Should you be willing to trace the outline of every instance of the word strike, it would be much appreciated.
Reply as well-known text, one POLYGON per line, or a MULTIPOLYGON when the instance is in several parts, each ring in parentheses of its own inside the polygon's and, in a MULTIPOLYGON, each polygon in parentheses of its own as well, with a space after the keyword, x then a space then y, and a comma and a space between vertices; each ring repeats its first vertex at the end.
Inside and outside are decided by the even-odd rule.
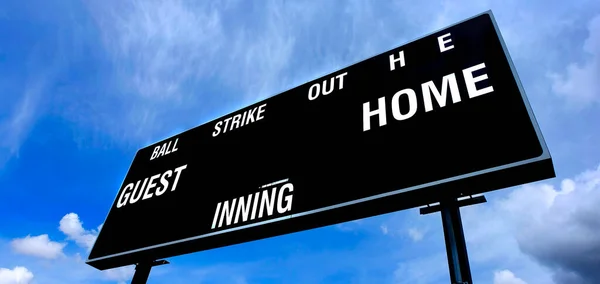
POLYGON ((224 133, 260 120, 264 118, 262 115, 265 110, 266 104, 263 104, 258 107, 253 108, 245 111, 241 114, 237 114, 220 121, 215 124, 215 130, 212 134, 213 137, 215 137, 221 133, 224 133), (222 129, 221 126, 225 123, 222 129))

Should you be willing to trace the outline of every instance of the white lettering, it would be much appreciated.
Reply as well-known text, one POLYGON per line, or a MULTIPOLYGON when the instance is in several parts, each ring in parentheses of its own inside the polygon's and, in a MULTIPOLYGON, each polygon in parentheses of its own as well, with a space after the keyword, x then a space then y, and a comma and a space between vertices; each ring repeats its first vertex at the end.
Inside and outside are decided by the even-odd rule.
POLYGON ((472 98, 489 93, 494 91, 493 87, 491 86, 478 90, 475 83, 488 79, 487 73, 473 78, 473 72, 485 68, 485 63, 480 63, 480 64, 467 68, 463 70, 463 74, 467 88, 469 98, 472 98))
POLYGON ((221 128, 220 127, 222 123, 222 121, 220 121, 215 124, 215 130, 212 135, 214 137, 215 137, 221 132, 221 128))
POLYGON ((173 170, 167 170, 161 177, 161 181, 160 179, 161 185, 164 187, 158 187, 155 192, 155 196, 159 196, 163 194, 167 189, 169 185, 169 181, 166 178, 166 176, 171 177, 173 172, 171 171, 173 170))
MULTIPOLYGON (((441 92, 433 80, 421 84, 421 89, 423 100, 424 112, 429 112, 434 109, 432 95, 441 109, 446 106, 448 102, 448 92, 454 105, 462 100, 455 73, 451 73, 442 77, 441 88, 441 92)), ((417 95, 414 90, 407 88, 397 92, 391 97, 391 104, 392 114, 395 120, 400 121, 408 119, 412 117, 417 113, 419 105, 418 106, 417 95), (402 95, 406 95, 408 99, 408 110, 403 113, 400 108, 400 99, 402 95)), ((482 89, 476 88, 476 83, 488 79, 487 74, 483 74, 476 77, 472 76, 474 72, 485 68, 485 63, 481 63, 462 70, 464 80, 469 94, 469 99, 495 91, 491 85, 482 89)), ((378 107, 372 111, 370 107, 370 102, 363 103, 363 131, 371 130, 371 122, 372 116, 378 115, 379 125, 381 127, 387 124, 387 116, 385 103, 387 97, 383 96, 378 99, 378 107)))
POLYGON ((229 123, 229 121, 233 118, 231 117, 228 118, 224 120, 225 124, 223 131, 224 133, 227 132, 228 128, 227 130, 229 123))
POLYGON ((166 145, 164 144, 162 144, 160 149, 159 152, 158 156, 163 156, 165 155, 165 151, 166 145))
POLYGON ((308 95, 309 100, 313 100, 317 98, 320 94, 320 84, 318 83, 314 84, 309 88, 309 92, 308 95), (316 87, 316 91, 313 92, 313 88, 314 90, 316 87))
POLYGON ((175 169, 174 172, 177 173, 171 191, 175 191, 176 188, 180 177, 181 172, 185 169, 187 168, 187 164, 182 166, 181 166, 175 169))
POLYGON ((265 118, 264 114, 266 110, 266 103, 261 105, 247 110, 240 114, 240 113, 234 115, 217 122, 214 126, 214 131, 212 132, 212 136, 215 137, 223 133, 229 132, 242 127, 251 123, 261 120, 265 118))
POLYGON ((266 104, 262 104, 264 105, 259 106, 257 114, 257 118, 256 119, 257 121, 263 119, 262 113, 265 111, 264 107, 266 107, 266 104))
POLYGON ((293 184, 289 183, 286 183, 280 188, 278 196, 277 205, 277 211, 280 215, 286 212, 291 210, 292 204, 292 197, 294 196, 290 195, 292 194, 285 196, 285 206, 282 206, 282 204, 284 193, 286 189, 290 191, 288 192, 293 192, 293 184))
POLYGON ((452 39, 450 39, 444 40, 447 38, 451 36, 451 35, 452 34, 448 33, 438 37, 438 41, 440 49, 440 52, 444 52, 448 50, 453 49, 454 47, 453 45, 447 46, 445 45, 448 43, 452 42, 452 39))
POLYGON ((221 206, 221 202, 220 201, 217 205, 214 215, 211 229, 214 229, 216 225, 217 220, 219 215, 219 210, 221 206))
POLYGON ((244 202, 244 198, 243 196, 239 198, 238 206, 234 222, 234 224, 238 223, 239 218, 241 212, 242 218, 242 222, 243 222, 247 221, 251 206, 252 194, 249 194, 247 198, 247 203, 244 202))
POLYGON ((340 79, 339 80, 339 88, 340 90, 343 89, 343 77, 347 75, 347 72, 344 73, 336 76, 336 78, 340 79))
POLYGON ((116 207, 119 208, 127 204, 127 202, 130 196, 130 194, 129 190, 131 190, 134 186, 133 182, 126 185, 126 186, 122 191, 121 193, 116 207))
POLYGON ((152 197, 153 196, 153 192, 148 192, 155 187, 156 187, 157 184, 153 181, 156 179, 160 177, 162 175, 158 174, 153 176, 152 176, 149 181, 148 185, 145 190, 143 195, 142 200, 145 200, 152 197))
POLYGON ((378 99, 378 108, 372 111, 370 109, 370 102, 367 102, 363 104, 363 131, 365 131, 370 130, 371 126, 370 121, 371 123, 371 116, 378 115, 379 125, 379 126, 383 126, 387 124, 387 121, 385 107, 385 97, 382 97, 378 99))
POLYGON ((157 157, 158 153, 158 151, 160 148, 160 146, 156 146, 154 149, 152 154, 150 160, 152 160, 157 157))
POLYGON ((278 191, 276 186, 268 189, 244 196, 236 198, 230 201, 219 202, 216 207, 211 226, 211 229, 219 228, 223 226, 228 226, 234 224, 242 223, 259 218, 271 216, 275 213, 274 210, 279 214, 284 214, 292 209, 293 192, 294 188, 292 183, 285 183, 278 191), (256 215, 258 210, 258 218, 256 215))
POLYGON ((323 83, 323 95, 327 95, 333 92, 333 90, 335 83, 335 77, 331 77, 329 81, 330 81, 330 85, 328 90, 327 83, 328 80, 324 80, 323 83))
POLYGON ((170 140, 162 144, 155 147, 154 146, 153 152, 150 158, 150 160, 152 160, 177 151, 177 145, 178 139, 177 137, 174 141, 170 140), (173 141, 173 145, 171 149, 171 144, 173 141))
POLYGON ((271 216, 273 214, 273 210, 275 203, 276 188, 275 186, 272 190, 271 196, 269 196, 268 191, 264 190, 262 193, 261 205, 260 206, 258 218, 262 218, 265 208, 267 211, 267 216, 271 216))
POLYGON ((176 138, 174 142, 173 149, 172 147, 171 153, 175 152, 179 149, 177 147, 178 138, 176 138))
POLYGON ((343 89, 343 77, 347 75, 347 71, 345 73, 326 79, 320 84, 316 83, 311 86, 308 91, 308 99, 312 101, 319 97, 322 94, 325 96, 331 94, 335 89, 335 79, 338 78, 338 90, 343 89), (321 92, 322 89, 322 93, 321 92))
POLYGON ((417 100, 415 92, 411 89, 405 89, 396 93, 392 98, 392 113, 395 119, 399 121, 408 119, 412 117, 416 113, 418 105, 417 104, 417 100), (409 109, 406 114, 402 114, 400 110, 399 97, 404 94, 407 95, 409 102, 409 109))
POLYGON ((450 91, 453 103, 457 103, 461 101, 461 99, 456 79, 455 74, 452 73, 443 77, 442 82, 442 90, 440 94, 433 81, 426 82, 422 84, 422 90, 424 102, 425 110, 427 112, 433 110, 431 96, 432 91, 437 102, 440 107, 444 107, 446 105, 447 97, 448 86, 450 87, 450 91))
POLYGON ((234 214, 235 206, 237 199, 233 199, 232 204, 230 209, 229 205, 229 201, 225 201, 223 204, 222 213, 221 211, 221 216, 218 227, 222 227, 223 223, 224 217, 226 217, 226 225, 231 225, 234 214))
POLYGON ((145 178, 143 181, 141 188, 139 188, 139 187, 140 181, 137 181, 132 194, 131 195, 129 203, 132 204, 137 202, 141 197, 147 183, 148 179, 149 178, 145 178), (136 196, 136 192, 138 193, 136 196), (138 190, 138 188, 139 189, 139 193, 138 190))
POLYGON ((232 122, 232 129, 237 129, 239 127, 241 116, 242 115, 238 114, 234 116, 232 122))
POLYGON ((254 122, 255 122, 254 113, 256 110, 256 108, 254 108, 248 111, 248 113, 246 123, 247 124, 254 122))
POLYGON ((405 65, 405 61, 404 52, 402 51, 400 51, 399 56, 398 58, 394 58, 394 54, 392 54, 389 56, 390 66, 390 71, 394 71, 396 68, 396 62, 400 62, 400 67, 404 67, 405 65))
POLYGON ((241 121, 241 126, 244 126, 246 124, 246 120, 247 112, 243 112, 242 118, 241 121))
POLYGON ((260 193, 261 192, 257 192, 256 194, 255 192, 253 207, 251 216, 251 220, 254 220, 256 217, 256 209, 258 204, 260 193))
POLYGON ((170 191, 174 191, 177 187, 183 170, 187 168, 187 164, 182 166, 178 167, 173 170, 168 170, 160 174, 156 174, 134 182, 128 183, 121 191, 116 207, 120 208, 128 204, 132 204, 138 202, 140 199, 143 200, 151 199, 155 196, 163 195, 169 188, 171 179, 174 172, 175 174, 170 191), (161 186, 157 187, 157 182, 159 178, 161 186))

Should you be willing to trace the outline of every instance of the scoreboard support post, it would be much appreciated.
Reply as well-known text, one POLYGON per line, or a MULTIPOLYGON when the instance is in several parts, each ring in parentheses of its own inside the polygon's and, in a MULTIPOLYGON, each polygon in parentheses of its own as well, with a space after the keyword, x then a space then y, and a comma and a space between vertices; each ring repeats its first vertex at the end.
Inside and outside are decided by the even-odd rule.
POLYGON ((460 212, 460 207, 472 205, 486 202, 484 195, 460 200, 454 198, 441 201, 439 205, 431 206, 420 208, 421 215, 437 212, 441 212, 442 221, 447 255, 451 284, 473 284, 472 279, 465 239, 460 212))
POLYGON ((135 267, 135 272, 132 279, 131 284, 146 284, 152 267, 166 264, 170 263, 166 260, 157 260, 155 261, 149 262, 145 262, 137 263, 135 267))

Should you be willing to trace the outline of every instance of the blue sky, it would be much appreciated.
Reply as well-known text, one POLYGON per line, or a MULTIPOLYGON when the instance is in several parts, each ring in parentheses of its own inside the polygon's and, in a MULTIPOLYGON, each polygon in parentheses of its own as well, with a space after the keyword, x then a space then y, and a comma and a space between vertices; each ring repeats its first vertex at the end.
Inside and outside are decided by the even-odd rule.
MULTIPOLYGON (((375 1, 266 1, 88 0, 27 1, 5 0, 0 6, 0 191, 0 283, 127 283, 132 275, 132 267, 99 272, 83 263, 137 149, 255 102, 473 15, 492 8, 554 159, 558 178, 486 194, 489 203, 461 209, 475 283, 512 284, 600 283, 600 222, 600 67, 600 2, 594 0, 498 1, 471 0, 375 1)), ((260 241, 172 258, 172 264, 153 269, 149 283, 449 283, 440 218, 437 214, 421 216, 413 209, 260 241)))

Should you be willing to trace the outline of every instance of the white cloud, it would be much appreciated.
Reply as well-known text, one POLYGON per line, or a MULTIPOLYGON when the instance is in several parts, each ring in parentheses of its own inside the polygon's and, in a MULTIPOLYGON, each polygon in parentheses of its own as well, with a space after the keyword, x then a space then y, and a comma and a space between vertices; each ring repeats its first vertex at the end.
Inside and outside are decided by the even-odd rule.
MULTIPOLYGON (((82 253, 88 254, 97 234, 97 230, 86 230, 76 213, 68 213, 60 221, 59 229, 71 240, 75 242, 82 249, 86 250, 82 252, 76 252, 71 255, 65 255, 63 249, 67 243, 58 243, 50 240, 47 234, 33 237, 29 236, 11 241, 10 246, 19 254, 12 256, 8 259, 8 263, 21 262, 27 263, 27 267, 36 268, 36 282, 43 283, 87 283, 98 280, 105 280, 125 283, 132 278, 134 271, 134 266, 130 266, 120 267, 103 271, 99 271, 86 264, 82 256, 82 253), (21 255, 34 255, 51 261, 33 262, 21 255)), ((0 255, 0 263, 7 262, 5 258, 0 255)), ((9 273, 0 269, 0 276, 4 273, 9 273)), ((5 283, 0 280, 0 284, 5 283)))
POLYGON ((549 184, 530 185, 513 192, 502 204, 505 209, 514 212, 513 219, 517 230, 516 237, 522 250, 547 266, 554 268, 554 280, 559 283, 571 283, 575 276, 581 283, 600 283, 600 258, 596 257, 600 254, 600 222, 598 218, 600 211, 600 166, 593 170, 586 171, 572 179, 564 179, 558 189, 549 184))
POLYGON ((600 259, 596 257, 600 252, 600 224, 595 217, 600 215, 600 176, 600 166, 596 169, 587 171, 571 179, 564 179, 557 189, 551 182, 543 182, 522 186, 510 191, 508 195, 499 199, 489 198, 490 204, 466 207, 462 209, 465 223, 465 231, 469 248, 470 258, 476 265, 499 265, 518 273, 523 280, 532 283, 600 283, 600 274, 597 269, 600 265, 600 259))
POLYGON ((590 21, 588 28, 589 35, 583 46, 583 51, 587 57, 583 64, 575 63, 571 63, 568 65, 564 75, 552 74, 550 76, 553 82, 552 87, 553 91, 557 94, 564 97, 569 102, 577 106, 586 106, 590 104, 600 102, 600 81, 597 79, 600 78, 600 14, 590 21))
POLYGON ((385 225, 381 225, 380 228, 383 234, 386 235, 388 234, 388 227, 385 225))
POLYGON ((566 14, 574 14, 585 4, 559 6, 562 2, 552 3, 559 8, 549 11, 542 10, 547 5, 540 2, 525 4, 521 1, 489 1, 485 0, 452 2, 444 0, 424 1, 416 4, 406 0, 395 1, 387 5, 370 1, 328 1, 321 3, 286 3, 279 1, 265 1, 261 9, 248 8, 244 1, 213 1, 209 3, 180 0, 155 1, 129 0, 85 1, 102 38, 100 46, 111 60, 110 80, 103 81, 103 93, 88 97, 85 102, 77 101, 70 109, 84 109, 85 113, 69 114, 72 119, 122 140, 146 143, 158 137, 162 138, 179 130, 173 128, 173 124, 186 128, 250 103, 312 79, 343 66, 393 47, 440 27, 493 8, 514 56, 521 59, 546 61, 557 51, 548 45, 573 19, 564 20, 566 14), (214 106, 230 100, 237 101, 221 111, 214 111, 214 106), (524 26, 535 26, 535 29, 523 29, 524 26))
POLYGON ((355 220, 349 221, 335 225, 336 228, 342 231, 349 232, 360 230, 364 224, 364 221, 359 219, 360 220, 355 220))
POLYGON ((202 98, 211 97, 210 101, 217 102, 235 97, 245 104, 267 95, 271 95, 285 83, 283 71, 288 65, 295 42, 291 29, 294 19, 284 16, 300 6, 284 6, 278 1, 267 2, 258 14, 249 14, 244 7, 228 1, 220 1, 209 3, 179 0, 157 1, 119 0, 98 2, 88 1, 87 5, 99 29, 102 39, 102 47, 111 59, 114 69, 112 81, 105 84, 114 90, 89 99, 98 103, 73 102, 78 108, 93 109, 85 115, 78 113, 69 113, 70 118, 83 121, 87 125, 111 134, 119 140, 146 142, 148 138, 173 131, 172 123, 191 126, 197 123, 199 113, 213 111, 202 98), (219 85, 219 92, 210 91, 210 84, 219 85), (240 13, 253 18, 239 17, 240 13), (230 21, 236 23, 232 28, 230 21))
POLYGON ((12 249, 21 254, 35 256, 48 259, 54 259, 60 256, 63 256, 63 249, 66 245, 66 243, 61 243, 55 242, 50 240, 47 234, 43 234, 41 235, 32 237, 29 235, 23 238, 14 239, 11 243, 12 249))
POLYGON ((500 270, 502 271, 498 271, 494 272, 494 278, 493 283, 496 284, 526 284, 528 283, 519 278, 514 275, 514 273, 509 270, 500 270))
POLYGON ((120 267, 103 271, 104 275, 105 275, 106 279, 110 280, 117 281, 120 283, 124 283, 124 281, 126 281, 132 278, 135 271, 135 266, 126 266, 124 267, 120 267))
POLYGON ((145 99, 159 102, 168 99, 180 99, 181 91, 180 87, 187 79, 200 75, 210 74, 211 59, 224 43, 224 36, 220 12, 209 5, 192 4, 188 1, 173 0, 167 1, 137 1, 121 1, 92 6, 92 11, 101 29, 105 46, 116 62, 125 61, 118 70, 125 79, 125 87, 145 99), (125 68, 129 62, 134 64, 125 68))
POLYGON ((69 239, 74 241, 80 246, 89 250, 91 250, 97 236, 97 231, 93 230, 85 230, 80 220, 78 215, 74 213, 68 213, 60 220, 60 224, 59 228, 69 239))
MULTIPOLYGON (((78 283, 114 283, 121 281, 128 281, 131 277, 126 273, 115 272, 110 270, 100 271, 86 264, 79 253, 73 253, 75 254, 50 260, 38 259, 34 259, 18 254, 11 255, 7 254, 0 254, 0 265, 4 266, 18 264, 26 266, 31 271, 35 271, 35 279, 30 283, 51 284, 78 283)), ((4 250, 4 244, 0 243, 0 251, 4 250)), ((126 270, 126 268, 122 268, 119 270, 126 270)), ((0 284, 4 283, 0 281, 0 284)))
POLYGON ((3 137, 0 141, 0 166, 1 166, 12 157, 18 156, 21 145, 26 138, 35 121, 36 115, 40 100, 40 97, 45 86, 45 79, 38 79, 40 80, 29 82, 30 84, 26 86, 24 92, 20 95, 20 99, 14 107, 11 116, 0 122, 0 133, 4 133, 3 137))
POLYGON ((413 259, 400 263, 394 272, 395 282, 393 283, 400 284, 408 283, 415 284, 420 284, 437 283, 448 275, 447 261, 445 253, 439 253, 434 255, 413 259))
POLYGON ((75 253, 70 259, 76 266, 85 267, 85 269, 89 269, 94 271, 94 278, 99 278, 107 280, 114 281, 118 282, 119 284, 124 283, 132 278, 135 271, 135 266, 133 265, 126 266, 100 271, 98 271, 86 264, 80 253, 75 253))
POLYGON ((33 273, 26 268, 21 266, 17 266, 12 269, 0 268, 0 284, 27 284, 31 283, 31 282, 34 277, 33 273))
POLYGON ((424 232, 415 228, 409 228, 408 231, 408 233, 411 239, 416 242, 422 240, 424 236, 424 232))
MULTIPOLYGON (((83 224, 76 213, 67 213, 60 221, 59 229, 71 240, 75 241, 80 246, 88 251, 92 248, 98 232, 101 228, 103 224, 99 225, 96 230, 88 230, 84 229, 83 224)), ((135 271, 135 266, 126 266, 102 271, 105 279, 116 281, 120 283, 124 283, 124 281, 131 279, 135 271)), ((81 264, 87 266, 84 262, 79 253, 73 256, 73 257, 76 262, 81 264)))

